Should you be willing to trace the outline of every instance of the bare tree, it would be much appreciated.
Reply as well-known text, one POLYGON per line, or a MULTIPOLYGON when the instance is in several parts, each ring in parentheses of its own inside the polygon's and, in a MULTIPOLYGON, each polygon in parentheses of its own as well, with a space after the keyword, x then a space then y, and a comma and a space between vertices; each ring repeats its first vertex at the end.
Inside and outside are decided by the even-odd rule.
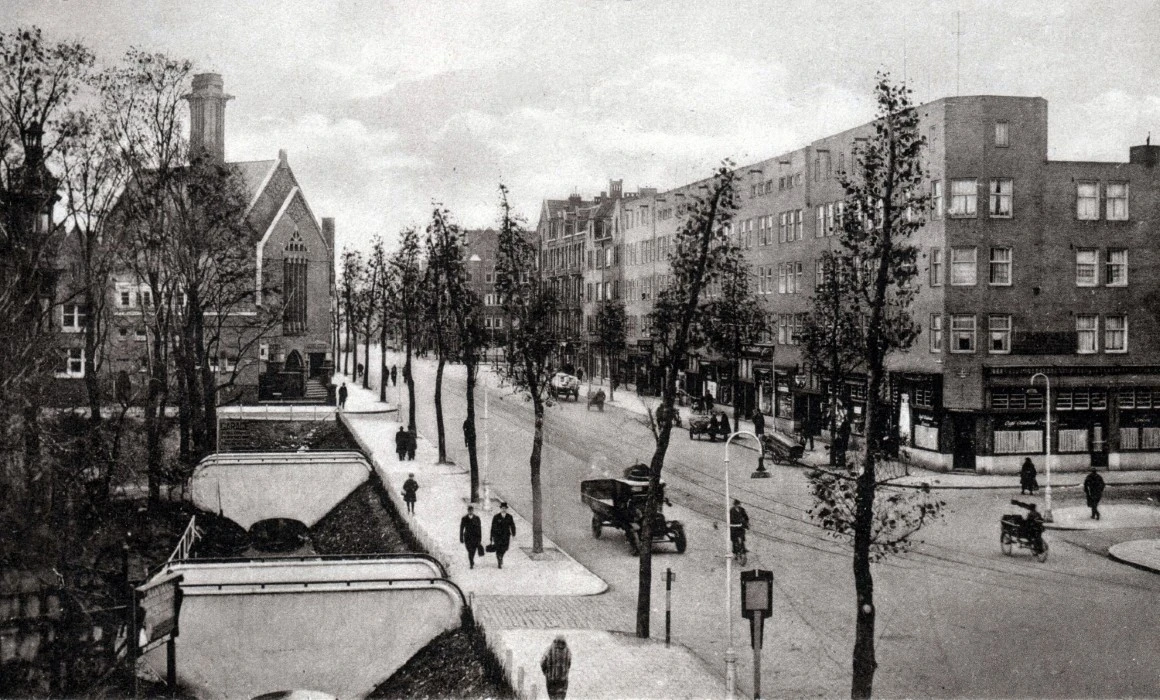
POLYGON ((722 260, 722 267, 718 287, 720 291, 702 305, 701 322, 709 346, 730 360, 733 402, 733 424, 737 425, 740 415, 739 379, 741 362, 745 349, 760 342, 768 329, 768 315, 761 306, 752 290, 749 266, 739 248, 731 248, 728 255, 722 260))
POLYGON ((358 300, 356 296, 362 273, 363 261, 359 252, 348 248, 343 251, 341 259, 341 279, 339 293, 340 314, 345 340, 342 357, 342 373, 357 379, 357 352, 358 300), (353 348, 353 365, 350 355, 353 348))
POLYGON ((415 342, 423 311, 421 294, 419 289, 423 275, 422 262, 422 250, 417 229, 408 227, 401 232, 400 248, 393 253, 389 261, 393 273, 391 278, 395 285, 391 290, 390 297, 394 306, 393 314, 402 328, 403 342, 405 349, 405 360, 403 370, 403 378, 408 390, 409 409, 408 420, 408 429, 413 435, 416 429, 415 406, 415 388, 412 364, 415 342))
POLYGON ((815 326, 821 332, 834 327, 834 338, 819 338, 820 347, 849 337, 850 313, 863 314, 860 349, 866 384, 865 441, 848 473, 817 472, 811 478, 816 503, 810 514, 833 534, 852 542, 854 583, 857 602, 851 697, 870 698, 876 665, 874 588, 871 562, 908 547, 915 532, 940 513, 942 504, 918 492, 882 491, 881 464, 887 456, 895 432, 886 363, 890 354, 908 349, 920 331, 907 310, 917 290, 915 283, 917 250, 908 240, 924 223, 923 214, 928 203, 922 169, 923 138, 919 133, 919 116, 911 104, 909 88, 893 84, 887 75, 879 74, 875 92, 878 106, 873 137, 856 150, 854 172, 840 176, 846 194, 840 236, 841 250, 831 257, 848 289, 842 290, 842 298, 855 297, 851 305, 833 312, 835 319, 815 326))
MULTIPOLYGON (((610 377, 614 376, 614 360, 619 361, 626 349, 626 314, 623 302, 616 301, 603 303, 596 317, 597 334, 600 351, 604 356, 606 365, 610 377)), ((609 401, 614 400, 614 392, 613 385, 610 381, 609 392, 609 401)))
POLYGON ((499 373, 532 403, 534 418, 534 437, 529 463, 532 495, 532 520, 533 552, 543 552, 542 501, 541 473, 544 419, 547 392, 551 377, 550 360, 554 347, 551 324, 560 304, 551 287, 542 281, 536 248, 529 240, 524 220, 512 212, 508 199, 508 189, 501 184, 501 212, 497 246, 496 279, 495 287, 499 302, 508 321, 508 337, 504 363, 499 373))
POLYGON ((372 241, 372 251, 367 260, 368 273, 376 282, 374 286, 375 291, 371 296, 369 313, 375 318, 374 322, 379 334, 380 376, 379 398, 380 402, 386 403, 386 391, 389 380, 388 369, 386 363, 387 342, 390 325, 387 295, 391 285, 390 279, 391 269, 388 263, 384 245, 380 236, 376 235, 372 241))
POLYGON ((449 329, 453 324, 448 295, 448 265, 457 259, 458 253, 447 219, 436 206, 431 222, 427 225, 425 242, 427 264, 425 268, 421 286, 425 325, 428 335, 434 342, 436 354, 436 373, 434 387, 434 403, 436 422, 438 458, 439 464, 447 463, 446 435, 443 408, 443 380, 446 364, 451 348, 449 329))

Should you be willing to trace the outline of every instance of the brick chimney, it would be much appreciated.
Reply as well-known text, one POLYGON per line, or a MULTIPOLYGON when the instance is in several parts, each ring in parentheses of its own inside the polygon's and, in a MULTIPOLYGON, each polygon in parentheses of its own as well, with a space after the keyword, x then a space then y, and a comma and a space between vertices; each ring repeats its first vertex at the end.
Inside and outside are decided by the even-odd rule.
POLYGON ((183 96, 190 104, 190 156, 204 151, 218 162, 224 162, 224 114, 226 102, 234 97, 224 94, 222 77, 215 73, 203 73, 193 77, 191 94, 183 96))

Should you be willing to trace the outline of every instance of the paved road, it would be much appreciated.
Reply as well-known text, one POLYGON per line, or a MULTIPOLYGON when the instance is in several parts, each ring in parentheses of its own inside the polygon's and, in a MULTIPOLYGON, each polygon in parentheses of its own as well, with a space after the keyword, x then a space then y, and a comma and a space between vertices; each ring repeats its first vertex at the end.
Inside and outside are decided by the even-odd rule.
MULTIPOLYGON (((876 694, 894 696, 1157 696, 1160 692, 1154 612, 1160 602, 1160 577, 1112 562, 1104 554, 1103 541, 1089 533, 1050 533, 1050 561, 1039 565, 1023 552, 1007 558, 999 552, 997 522, 1013 493, 959 491, 939 493, 948 503, 947 518, 923 532, 925 544, 875 567, 879 644, 876 694)), ((808 521, 810 498, 802 470, 775 466, 773 479, 750 481, 755 453, 738 449, 729 467, 735 495, 745 501, 752 519, 750 567, 770 568, 776 576, 775 612, 768 625, 762 689, 770 696, 834 696, 848 693, 853 618, 850 561, 847 551, 808 521)), ((638 416, 624 411, 588 412, 582 403, 551 407, 547 415, 544 481, 546 534, 612 586, 604 597, 610 610, 625 617, 619 629, 633 629, 637 566, 618 533, 592 538, 587 509, 578 501, 579 481, 594 475, 618 473, 622 466, 651 457, 652 437, 638 416)), ((727 638, 722 594, 724 533, 718 526, 724 506, 722 444, 688 441, 686 432, 677 430, 666 463, 669 496, 676 504, 668 515, 685 521, 690 544, 684 556, 660 546, 654 559, 653 636, 664 636, 664 593, 659 574, 671 566, 676 573, 673 636, 719 669, 727 638)), ((491 393, 491 481, 518 511, 531 514, 527 459, 531 444, 530 404, 500 388, 491 393)), ((460 429, 464 414, 462 370, 449 368, 444 405, 452 458, 466 465, 460 429)), ((434 440, 433 367, 417 365, 420 432, 434 440)), ((748 635, 739 617, 734 626, 741 688, 751 690, 748 635)))

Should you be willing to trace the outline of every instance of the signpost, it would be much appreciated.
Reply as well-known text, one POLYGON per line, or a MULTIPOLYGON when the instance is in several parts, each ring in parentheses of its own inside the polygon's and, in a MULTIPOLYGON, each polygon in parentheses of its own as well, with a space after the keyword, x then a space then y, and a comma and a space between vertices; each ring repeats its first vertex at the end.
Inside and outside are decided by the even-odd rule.
POLYGON ((142 655, 162 642, 166 643, 167 671, 167 684, 171 691, 176 690, 176 649, 175 640, 179 633, 178 623, 182 594, 180 586, 183 579, 182 575, 174 575, 144 584, 136 589, 136 600, 134 620, 136 637, 138 641, 136 646, 142 655))
POLYGON ((751 641, 754 657, 753 663, 754 681, 754 699, 759 700, 761 696, 761 650, 763 643, 764 620, 772 614, 772 598, 773 576, 772 571, 760 570, 750 570, 741 573, 742 603, 742 616, 750 620, 751 641))

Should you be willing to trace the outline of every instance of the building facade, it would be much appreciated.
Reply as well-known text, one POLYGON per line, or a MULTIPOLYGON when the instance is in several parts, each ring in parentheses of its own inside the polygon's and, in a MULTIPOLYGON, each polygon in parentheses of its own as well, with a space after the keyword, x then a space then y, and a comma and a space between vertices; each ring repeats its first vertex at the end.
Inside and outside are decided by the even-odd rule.
MULTIPOLYGON (((1044 454, 1049 439, 1057 468, 1160 468, 1160 316, 1153 311, 1160 296, 1160 280, 1151 273, 1160 249, 1160 146, 1132 146, 1124 163, 1053 161, 1047 159, 1047 102, 1040 98, 971 96, 948 98, 918 106, 931 204, 926 223, 911 240, 919 250, 919 291, 910 310, 923 333, 912 348, 889 358, 900 442, 916 463, 943 469, 1016 472, 1025 457, 1044 454), (1047 407, 1051 410, 1051 435, 1045 435, 1047 407), (1052 384, 1049 404, 1044 377, 1052 384)), ((705 352, 691 360, 682 381, 689 394, 713 393, 719 400, 765 411, 779 430, 799 433, 807 424, 824 425, 828 390, 798 343, 818 278, 821 253, 839 246, 834 226, 840 220, 844 194, 838 174, 853 168, 857 144, 873 136, 872 123, 816 140, 803 148, 737 168, 739 207, 730 231, 750 262, 754 289, 772 317, 774 331, 769 343, 749 348, 737 378, 729 365, 705 352)), ((698 183, 622 201, 614 210, 613 230, 623 237, 622 278, 630 330, 630 360, 637 363, 633 380, 644 382, 656 365, 646 330, 651 301, 664 283, 671 240, 682 220, 682 207, 698 183)), ((855 380, 850 388, 855 427, 860 430, 865 383, 855 380)))
MULTIPOLYGON (((332 331, 334 294, 334 218, 316 219, 283 150, 276 159, 228 163, 249 200, 244 216, 253 236, 254 290, 245 302, 230 306, 224 319, 211 315, 207 322, 221 329, 220 339, 209 363, 227 389, 220 398, 225 401, 325 399, 333 365, 332 331)), ((101 372, 116 379, 118 391, 140 389, 147 380, 150 338, 146 317, 154 303, 150 286, 124 268, 115 274, 109 290, 107 332, 98 351, 102 353, 101 372)), ((69 291, 70 241, 65 241, 59 266, 63 270, 59 322, 62 364, 56 376, 55 394, 66 404, 84 396, 84 308, 69 291)), ((187 99, 191 111, 190 152, 202 151, 219 160, 224 159, 225 105, 232 97, 224 93, 221 77, 215 74, 196 75, 187 99)))

